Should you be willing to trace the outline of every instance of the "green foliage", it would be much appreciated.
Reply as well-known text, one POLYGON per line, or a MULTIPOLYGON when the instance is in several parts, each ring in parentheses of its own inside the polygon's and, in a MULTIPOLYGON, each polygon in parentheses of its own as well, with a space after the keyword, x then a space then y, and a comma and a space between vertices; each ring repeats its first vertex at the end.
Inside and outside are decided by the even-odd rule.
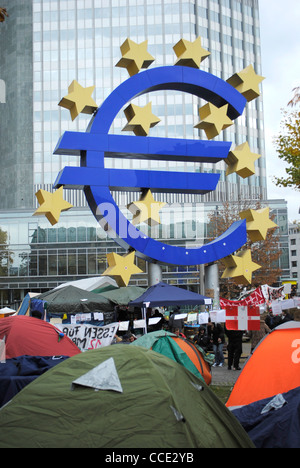
POLYGON ((279 158, 286 162, 289 166, 285 169, 287 176, 285 177, 275 177, 274 181, 277 186, 290 187, 300 190, 300 111, 295 111, 291 112, 283 111, 283 119, 281 123, 281 132, 274 140, 279 158))

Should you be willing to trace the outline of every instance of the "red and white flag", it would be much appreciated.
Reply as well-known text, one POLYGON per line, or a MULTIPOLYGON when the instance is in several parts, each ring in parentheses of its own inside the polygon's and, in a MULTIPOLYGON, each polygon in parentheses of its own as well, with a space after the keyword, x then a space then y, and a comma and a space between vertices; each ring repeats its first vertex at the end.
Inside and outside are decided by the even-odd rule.
POLYGON ((260 311, 259 306, 226 306, 226 327, 228 330, 253 331, 260 331, 260 311))

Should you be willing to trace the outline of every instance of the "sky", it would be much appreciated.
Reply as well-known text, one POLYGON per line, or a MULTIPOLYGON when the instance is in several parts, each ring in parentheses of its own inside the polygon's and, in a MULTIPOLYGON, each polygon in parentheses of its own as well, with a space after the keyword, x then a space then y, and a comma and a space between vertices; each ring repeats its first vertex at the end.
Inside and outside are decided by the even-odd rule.
POLYGON ((276 186, 272 181, 274 176, 285 176, 285 163, 279 159, 272 139, 279 133, 282 116, 281 109, 287 109, 287 104, 293 96, 293 88, 300 85, 300 37, 299 33, 300 17, 300 0, 259 0, 261 35, 262 75, 266 78, 262 83, 264 110, 267 168, 268 190, 268 199, 285 199, 288 203, 288 216, 291 223, 295 220, 300 221, 300 191, 276 186))

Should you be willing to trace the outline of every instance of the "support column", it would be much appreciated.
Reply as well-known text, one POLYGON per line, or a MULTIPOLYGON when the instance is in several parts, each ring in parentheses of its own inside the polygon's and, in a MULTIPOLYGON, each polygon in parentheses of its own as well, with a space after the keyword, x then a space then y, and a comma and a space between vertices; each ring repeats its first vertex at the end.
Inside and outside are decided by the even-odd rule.
POLYGON ((214 291, 214 302, 213 300, 214 307, 219 307, 220 299, 219 277, 219 270, 217 262, 212 264, 205 267, 205 289, 209 289, 214 291))
POLYGON ((162 282, 162 269, 161 265, 154 263, 149 262, 148 265, 148 285, 149 287, 159 283, 162 282))

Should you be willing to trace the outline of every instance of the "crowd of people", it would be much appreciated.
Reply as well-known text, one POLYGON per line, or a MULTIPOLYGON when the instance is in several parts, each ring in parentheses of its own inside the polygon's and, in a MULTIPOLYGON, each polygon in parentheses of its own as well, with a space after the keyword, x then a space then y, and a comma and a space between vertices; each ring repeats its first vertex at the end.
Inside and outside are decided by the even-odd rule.
POLYGON ((276 327, 294 319, 286 310, 280 315, 274 315, 271 308, 265 318, 262 314, 260 321, 260 330, 254 331, 248 331, 228 330, 224 324, 224 329, 221 324, 209 322, 206 326, 201 326, 194 338, 194 342, 206 352, 212 352, 215 356, 215 361, 212 367, 223 367, 225 362, 224 355, 224 348, 227 336, 228 370, 241 370, 240 365, 240 361, 243 351, 243 338, 245 333, 250 340, 251 344, 251 355, 262 339, 276 327))
MULTIPOLYGON (((200 326, 197 333, 193 338, 193 342, 199 346, 206 353, 212 353, 214 356, 214 362, 213 367, 223 367, 225 364, 224 352, 225 346, 227 346, 228 360, 228 370, 241 370, 240 361, 243 351, 243 337, 246 334, 251 343, 251 354, 263 337, 279 325, 293 319, 289 312, 283 311, 282 315, 274 315, 271 308, 266 316, 262 315, 260 322, 260 330, 247 332, 243 331, 229 330, 223 325, 209 321, 208 324, 200 326)), ((156 308, 153 314, 151 309, 147 310, 147 320, 151 317, 156 317, 161 319, 155 325, 148 328, 148 332, 156 331, 164 329, 181 337, 186 339, 184 332, 185 323, 183 318, 180 318, 180 307, 176 307, 171 313, 168 322, 162 313, 156 308)), ((116 343, 130 343, 136 340, 137 336, 133 333, 129 331, 120 336, 116 337, 116 343)), ((129 319, 126 311, 117 310, 119 314, 118 319, 120 320, 129 319)))

